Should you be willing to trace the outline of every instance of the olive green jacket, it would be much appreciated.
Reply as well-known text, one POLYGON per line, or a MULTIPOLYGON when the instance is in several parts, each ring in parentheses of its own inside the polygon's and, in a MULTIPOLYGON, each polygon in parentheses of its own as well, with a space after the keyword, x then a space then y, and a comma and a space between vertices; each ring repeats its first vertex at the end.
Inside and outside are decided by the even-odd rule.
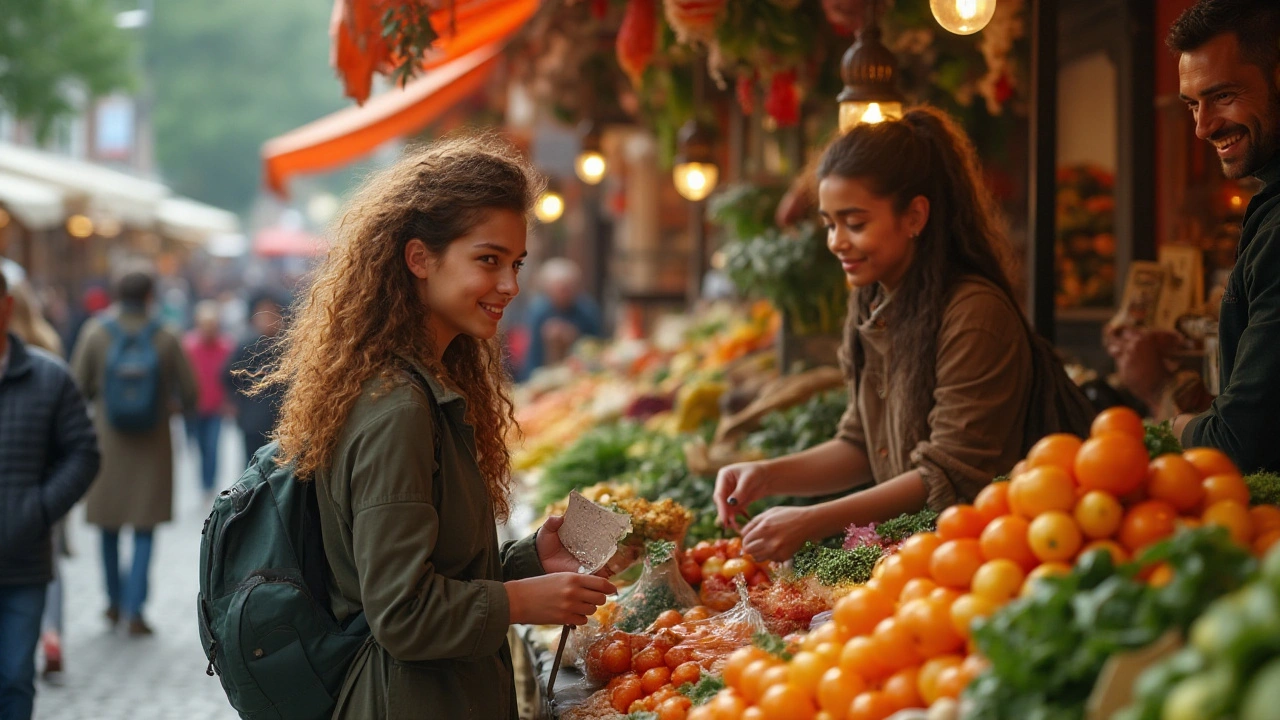
POLYGON ((387 389, 380 380, 370 380, 348 417, 329 466, 317 473, 322 532, 330 570, 331 607, 339 621, 363 610, 373 635, 355 658, 337 702, 334 718, 432 718, 498 720, 517 718, 511 655, 506 639, 511 617, 503 581, 539 575, 543 573, 532 536, 499 549, 493 511, 476 460, 473 428, 464 422, 465 400, 421 368, 440 411, 436 416, 425 391, 407 379, 387 389), (440 469, 436 472, 436 443, 440 443, 440 469))

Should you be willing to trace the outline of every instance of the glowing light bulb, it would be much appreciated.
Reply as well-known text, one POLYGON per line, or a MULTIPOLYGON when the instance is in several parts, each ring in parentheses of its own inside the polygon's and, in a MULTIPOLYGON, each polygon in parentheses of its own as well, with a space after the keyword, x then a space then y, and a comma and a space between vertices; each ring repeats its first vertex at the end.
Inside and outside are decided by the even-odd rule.
POLYGON ((718 167, 712 163, 702 163, 693 162, 677 164, 673 173, 673 180, 677 190, 684 198, 693 201, 698 201, 706 198, 714 190, 718 180, 718 167))
POLYGON ((996 8, 996 0, 929 0, 932 13, 939 24, 948 31, 960 35, 969 35, 982 30, 991 20, 996 8))
POLYGON ((68 234, 75 238, 82 239, 90 237, 94 231, 94 222, 88 217, 81 214, 76 214, 68 218, 66 222, 66 227, 68 234))
POLYGON ((879 103, 872 102, 868 107, 861 117, 861 121, 865 123, 872 124, 878 123, 884 120, 884 116, 881 111, 879 103))
POLYGON ((607 163, 603 155, 598 152, 584 152, 577 157, 575 164, 575 172, 582 181, 591 185, 599 184, 603 179, 607 170, 607 163))
POLYGON ((539 199, 535 207, 535 215, 539 221, 545 224, 554 222, 562 216, 565 207, 563 199, 560 195, 552 191, 546 191, 539 199))

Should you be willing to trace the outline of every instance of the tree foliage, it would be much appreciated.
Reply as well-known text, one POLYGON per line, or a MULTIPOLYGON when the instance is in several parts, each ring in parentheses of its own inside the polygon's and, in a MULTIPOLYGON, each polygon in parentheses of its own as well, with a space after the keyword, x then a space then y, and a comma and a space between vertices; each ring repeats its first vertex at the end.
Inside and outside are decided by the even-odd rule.
POLYGON ((0 0, 0 106, 19 120, 32 122, 39 140, 45 140, 56 118, 78 111, 72 101, 74 87, 82 88, 90 98, 132 86, 132 39, 128 33, 114 26, 115 8, 111 0, 0 0))

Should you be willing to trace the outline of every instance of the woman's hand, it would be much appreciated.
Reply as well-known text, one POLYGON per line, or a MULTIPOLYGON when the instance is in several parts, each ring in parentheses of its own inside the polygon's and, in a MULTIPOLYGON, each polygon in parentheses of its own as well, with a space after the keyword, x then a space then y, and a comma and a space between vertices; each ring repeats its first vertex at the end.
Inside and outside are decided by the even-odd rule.
POLYGON ((718 521, 722 526, 738 530, 738 516, 746 516, 746 508, 753 502, 770 494, 768 487, 768 473, 766 463, 761 461, 730 464, 721 469, 717 476, 714 497, 718 515, 718 521))
POLYGON ((582 565, 563 545, 557 533, 564 522, 563 516, 549 516, 538 532, 535 544, 538 556, 545 573, 571 572, 576 573, 582 565))
POLYGON ((803 545, 806 541, 812 539, 813 527, 812 508, 784 507, 776 507, 765 511, 750 521, 741 531, 743 542, 743 552, 749 554, 758 561, 768 560, 783 561, 791 558, 803 545))
POLYGON ((596 608, 606 602, 606 595, 616 593, 616 588, 604 578, 572 572, 559 572, 536 577, 503 583, 508 593, 510 618, 511 623, 543 625, 583 625, 596 608))

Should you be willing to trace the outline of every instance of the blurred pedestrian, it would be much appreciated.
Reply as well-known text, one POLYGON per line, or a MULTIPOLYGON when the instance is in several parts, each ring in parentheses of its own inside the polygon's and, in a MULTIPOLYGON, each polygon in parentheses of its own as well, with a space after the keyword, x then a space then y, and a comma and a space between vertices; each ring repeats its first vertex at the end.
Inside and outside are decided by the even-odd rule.
POLYGON ((244 439, 245 465, 254 452, 269 441, 269 433, 276 426, 284 393, 281 386, 272 386, 257 394, 251 395, 246 393, 256 380, 264 376, 273 360, 275 341, 283 326, 285 300, 267 292, 259 292, 250 297, 250 331, 231 358, 224 377, 235 412, 236 421, 244 439))
POLYGON ((223 420, 229 406, 223 379, 224 370, 234 350, 233 341, 222 333, 220 305, 215 301, 207 300, 197 304, 194 312, 195 328, 183 339, 183 347, 195 377, 198 390, 198 400, 195 415, 188 420, 188 428, 200 452, 200 481, 207 500, 211 504, 217 476, 219 445, 223 420))
POLYGON ((100 476, 88 495, 86 520, 101 528, 105 581, 109 603, 105 615, 111 625, 124 618, 132 635, 149 635, 152 631, 142 617, 155 526, 172 518, 173 475, 170 418, 176 400, 187 414, 195 411, 198 390, 178 337, 149 312, 155 286, 150 274, 135 271, 125 274, 117 284, 117 305, 104 316, 88 320, 76 345, 72 365, 77 380, 91 405, 103 455, 100 476), (118 547, 120 530, 127 525, 133 530, 134 546, 131 571, 122 579, 118 547))
POLYGON ((51 524, 61 519, 92 484, 100 462, 96 439, 83 399, 63 360, 9 333, 13 304, 5 274, 0 272, 0 495, 5 501, 0 507, 0 719, 29 720, 32 716, 35 691, 35 652, 41 631, 41 618, 46 600, 46 586, 53 577, 51 524))
POLYGON ((583 336, 599 337, 602 333, 601 310, 591 297, 582 292, 581 272, 577 264, 566 258, 552 258, 543 263, 536 278, 540 293, 532 300, 528 315, 529 344, 520 379, 527 379, 538 367, 555 364, 565 359, 574 343, 583 336))

